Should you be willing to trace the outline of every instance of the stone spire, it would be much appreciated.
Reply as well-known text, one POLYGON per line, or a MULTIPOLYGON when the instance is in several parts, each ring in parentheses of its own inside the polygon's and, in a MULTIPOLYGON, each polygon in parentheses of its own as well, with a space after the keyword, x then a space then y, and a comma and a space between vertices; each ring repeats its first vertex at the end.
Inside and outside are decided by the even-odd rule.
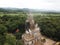
POLYGON ((33 19, 33 15, 30 13, 26 15, 28 16, 26 22, 27 23, 29 23, 28 29, 29 27, 32 31, 34 29, 34 25, 35 23, 33 19))
POLYGON ((24 40, 24 45, 41 45, 43 43, 41 43, 40 30, 37 23, 34 22, 33 15, 30 13, 29 12, 25 25, 26 31, 22 36, 23 42, 24 40))

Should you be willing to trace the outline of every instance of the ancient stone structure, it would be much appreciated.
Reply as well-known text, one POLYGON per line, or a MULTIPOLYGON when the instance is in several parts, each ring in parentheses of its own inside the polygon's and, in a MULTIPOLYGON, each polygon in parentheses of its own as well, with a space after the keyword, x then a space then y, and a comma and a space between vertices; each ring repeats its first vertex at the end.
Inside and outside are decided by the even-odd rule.
POLYGON ((39 28, 37 23, 35 21, 34 23, 33 16, 30 14, 29 13, 27 20, 26 19, 25 30, 26 30, 24 34, 22 35, 22 39, 24 43, 24 45, 43 45, 43 42, 41 42, 41 37, 40 32, 40 28, 39 28))

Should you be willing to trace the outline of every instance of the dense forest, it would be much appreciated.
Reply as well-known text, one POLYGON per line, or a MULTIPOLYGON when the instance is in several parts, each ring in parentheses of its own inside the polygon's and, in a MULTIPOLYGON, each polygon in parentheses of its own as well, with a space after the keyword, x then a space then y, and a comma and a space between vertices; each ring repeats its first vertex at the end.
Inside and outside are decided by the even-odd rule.
MULTIPOLYGON (((1 16, 0 17, 0 45, 23 45, 22 41, 21 40, 21 36, 25 31, 25 21, 27 17, 26 13, 27 12, 26 9, 25 10, 21 10, 17 9, 19 10, 15 9, 13 10, 9 9, 6 9, 6 10, 2 8, 0 8, 0 16, 1 14, 2 13, 4 14, 1 16), (12 13, 13 13, 17 14, 16 13, 19 15, 14 15, 12 13), (12 15, 10 15, 8 14, 12 14, 12 15), (18 13, 18 12, 19 12, 20 13, 18 13), (22 13, 21 14, 21 12, 22 12, 22 13), (25 11, 26 11, 26 12, 25 12, 25 11)), ((38 15, 34 15, 34 19, 38 24, 41 29, 41 31, 42 35, 46 36, 56 41, 60 41, 60 16, 51 16, 54 15, 56 14, 54 13, 52 13, 54 14, 50 13, 47 14, 47 13, 44 15, 39 14, 41 15, 36 14, 38 15), (52 15, 49 15, 51 14, 52 14, 52 15)), ((57 14, 56 15, 60 15, 60 14, 57 14)))
POLYGON ((40 28, 41 28, 41 33, 46 36, 56 41, 60 41, 60 35, 59 37, 60 33, 60 16, 43 16, 37 15, 39 16, 35 16, 35 19, 37 23, 38 23, 40 28))
MULTIPOLYGON (((21 15, 15 16, 6 15, 0 16, 0 45, 5 45, 3 44, 8 45, 16 45, 16 40, 20 40, 21 38, 22 33, 23 34, 25 30, 25 26, 26 14, 25 15, 21 15), (13 37, 12 38, 12 36, 13 36, 13 37)), ((20 44, 19 43, 19 45, 20 45, 20 44)))

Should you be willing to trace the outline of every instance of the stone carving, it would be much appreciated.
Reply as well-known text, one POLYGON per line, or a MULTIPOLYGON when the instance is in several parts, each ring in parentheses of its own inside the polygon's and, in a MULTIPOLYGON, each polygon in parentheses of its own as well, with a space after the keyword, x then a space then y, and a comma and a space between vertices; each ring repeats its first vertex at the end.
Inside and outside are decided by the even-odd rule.
POLYGON ((39 28, 37 23, 34 22, 33 17, 31 14, 29 14, 27 19, 26 22, 25 26, 27 27, 25 27, 26 31, 22 36, 22 39, 24 43, 24 45, 43 45, 43 42, 41 40, 40 28, 39 28))

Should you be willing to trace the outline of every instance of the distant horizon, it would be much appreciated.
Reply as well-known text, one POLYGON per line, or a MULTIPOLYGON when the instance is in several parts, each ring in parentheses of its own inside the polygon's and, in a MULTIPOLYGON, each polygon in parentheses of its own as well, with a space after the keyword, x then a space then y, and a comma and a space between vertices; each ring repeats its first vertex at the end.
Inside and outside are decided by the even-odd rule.
POLYGON ((25 8, 26 9, 36 9, 41 10, 45 10, 49 11, 47 10, 54 11, 60 11, 60 10, 55 10, 51 9, 53 10, 48 9, 44 9, 34 8, 28 8, 22 7, 24 8, 13 7, 0 7, 1 8, 13 8, 24 9, 25 8))
POLYGON ((56 10, 49 10, 43 9, 39 9, 27 8, 23 8, 11 7, 0 7, 0 8, 4 8, 8 9, 6 8, 10 9, 8 8, 13 9, 11 8, 15 9, 13 8, 20 9, 29 9, 39 11, 43 11, 54 12, 60 12, 60 11, 56 10))

